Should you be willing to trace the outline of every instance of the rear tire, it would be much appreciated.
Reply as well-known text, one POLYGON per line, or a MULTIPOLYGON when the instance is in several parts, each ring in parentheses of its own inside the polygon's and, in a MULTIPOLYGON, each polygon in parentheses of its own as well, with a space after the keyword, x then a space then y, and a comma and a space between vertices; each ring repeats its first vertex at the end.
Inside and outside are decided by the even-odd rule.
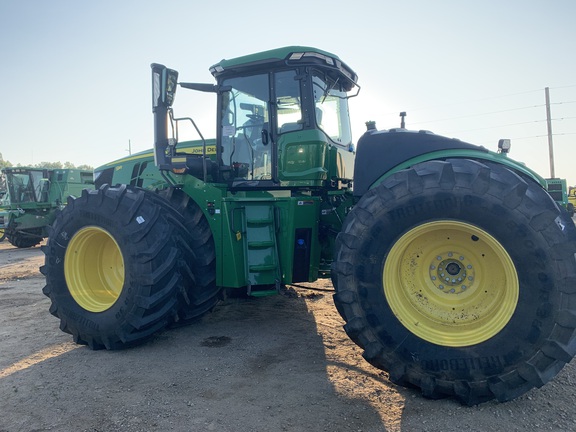
POLYGON ((367 193, 350 212, 337 239, 333 269, 336 306, 346 322, 345 331, 363 350, 365 359, 375 366, 389 372, 391 381, 402 385, 419 387, 426 398, 453 396, 465 404, 472 405, 495 398, 501 401, 510 400, 551 380, 576 353, 576 261, 576 230, 572 221, 540 186, 517 175, 502 165, 455 159, 447 161, 424 162, 394 175, 367 193))
POLYGON ((199 207, 188 195, 179 190, 172 188, 160 192, 161 196, 167 200, 173 208, 183 216, 186 229, 189 234, 190 241, 184 248, 181 263, 181 271, 186 294, 186 300, 180 304, 179 311, 180 319, 185 322, 199 318, 213 308, 221 297, 221 288, 216 286, 216 256, 214 240, 208 221, 199 207))
POLYGON ((97 190, 84 190, 79 198, 69 198, 68 204, 55 220, 45 247, 45 264, 40 270, 47 278, 43 291, 52 301, 50 312, 60 319, 60 329, 73 335, 75 342, 88 345, 91 349, 117 349, 142 342, 177 319, 177 308, 184 291, 179 267, 182 245, 188 242, 187 233, 181 216, 164 200, 153 193, 124 185, 112 188, 106 185, 97 190))

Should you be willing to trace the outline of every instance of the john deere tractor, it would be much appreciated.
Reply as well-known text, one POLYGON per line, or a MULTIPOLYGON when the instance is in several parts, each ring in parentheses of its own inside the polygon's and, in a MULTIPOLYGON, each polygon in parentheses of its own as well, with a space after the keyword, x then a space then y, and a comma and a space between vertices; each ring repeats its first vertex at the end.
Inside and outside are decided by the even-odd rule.
POLYGON ((40 243, 48 234, 47 226, 53 222, 58 211, 63 207, 67 196, 72 195, 79 196, 83 189, 92 187, 93 179, 93 172, 74 169, 53 169, 22 167, 6 167, 1 170, 0 175, 0 242, 5 238, 14 246, 21 248, 31 247, 40 243))
POLYGON ((103 167, 96 173, 98 188, 69 201, 52 225, 42 272, 46 277, 45 294, 52 300, 50 311, 61 320, 61 329, 91 348, 117 349, 140 343, 171 324, 197 319, 215 306, 223 290, 238 289, 254 297, 277 293, 283 285, 331 277, 335 290, 334 301, 351 339, 362 348, 365 360, 388 373, 393 383, 420 388, 426 398, 452 396, 469 405, 492 399, 507 401, 551 380, 576 353, 576 229, 570 217, 548 194, 544 178, 507 156, 509 142, 502 141, 497 152, 425 131, 377 130, 372 122, 354 147, 350 130, 348 99, 358 93, 357 75, 338 56, 315 48, 292 46, 221 61, 210 68, 216 84, 179 82, 177 71, 152 63, 152 95, 155 131, 153 155, 144 153, 103 167), (172 106, 177 85, 185 89, 213 93, 218 102, 216 139, 179 143, 179 131, 186 122, 200 132, 193 119, 175 116, 172 106))
POLYGON ((565 208, 568 212, 570 216, 574 216, 574 204, 570 200, 569 190, 566 179, 558 178, 546 178, 547 185, 547 189, 557 204, 565 208))

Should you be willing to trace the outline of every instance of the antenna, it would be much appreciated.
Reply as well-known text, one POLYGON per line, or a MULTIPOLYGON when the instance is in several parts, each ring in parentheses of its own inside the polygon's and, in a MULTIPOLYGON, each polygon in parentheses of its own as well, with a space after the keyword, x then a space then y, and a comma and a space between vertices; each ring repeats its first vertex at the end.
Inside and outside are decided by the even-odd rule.
POLYGON ((400 112, 401 121, 401 125, 400 127, 404 129, 405 127, 405 117, 407 116, 406 112, 400 112))

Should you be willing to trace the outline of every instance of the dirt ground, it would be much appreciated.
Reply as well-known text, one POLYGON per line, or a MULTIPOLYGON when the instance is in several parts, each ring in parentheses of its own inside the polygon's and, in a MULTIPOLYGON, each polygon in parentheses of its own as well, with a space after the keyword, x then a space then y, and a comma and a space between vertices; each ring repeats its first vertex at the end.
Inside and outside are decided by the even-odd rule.
POLYGON ((565 367, 553 381, 509 403, 492 402, 473 407, 464 407, 451 400, 426 400, 416 391, 395 386, 389 382, 385 373, 375 369, 363 360, 359 350, 345 335, 340 318, 333 305, 330 282, 311 284, 316 290, 293 288, 284 295, 252 300, 228 300, 199 322, 189 326, 165 331, 142 346, 122 351, 93 351, 73 343, 70 336, 60 331, 58 320, 48 312, 49 300, 42 293, 43 279, 37 268, 44 262, 40 247, 19 250, 4 242, 0 246, 0 432, 33 431, 82 431, 97 432, 120 431, 220 431, 224 432, 271 431, 476 431, 497 430, 516 431, 537 430, 576 431, 576 374, 575 361, 565 367))

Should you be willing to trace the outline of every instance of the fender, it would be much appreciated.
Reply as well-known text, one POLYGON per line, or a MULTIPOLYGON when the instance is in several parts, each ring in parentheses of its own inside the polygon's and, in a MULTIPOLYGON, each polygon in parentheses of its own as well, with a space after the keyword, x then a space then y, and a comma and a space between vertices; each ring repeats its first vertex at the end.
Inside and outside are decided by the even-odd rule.
POLYGON ((354 183, 353 194, 358 198, 396 172, 409 167, 415 164, 430 160, 440 160, 448 158, 464 158, 489 161, 505 165, 515 172, 528 176, 546 189, 546 183, 545 179, 521 163, 507 157, 505 153, 494 153, 483 147, 455 139, 434 134, 428 131, 411 131, 404 129, 393 129, 379 131, 373 130, 366 132, 358 141, 354 173, 354 183))

